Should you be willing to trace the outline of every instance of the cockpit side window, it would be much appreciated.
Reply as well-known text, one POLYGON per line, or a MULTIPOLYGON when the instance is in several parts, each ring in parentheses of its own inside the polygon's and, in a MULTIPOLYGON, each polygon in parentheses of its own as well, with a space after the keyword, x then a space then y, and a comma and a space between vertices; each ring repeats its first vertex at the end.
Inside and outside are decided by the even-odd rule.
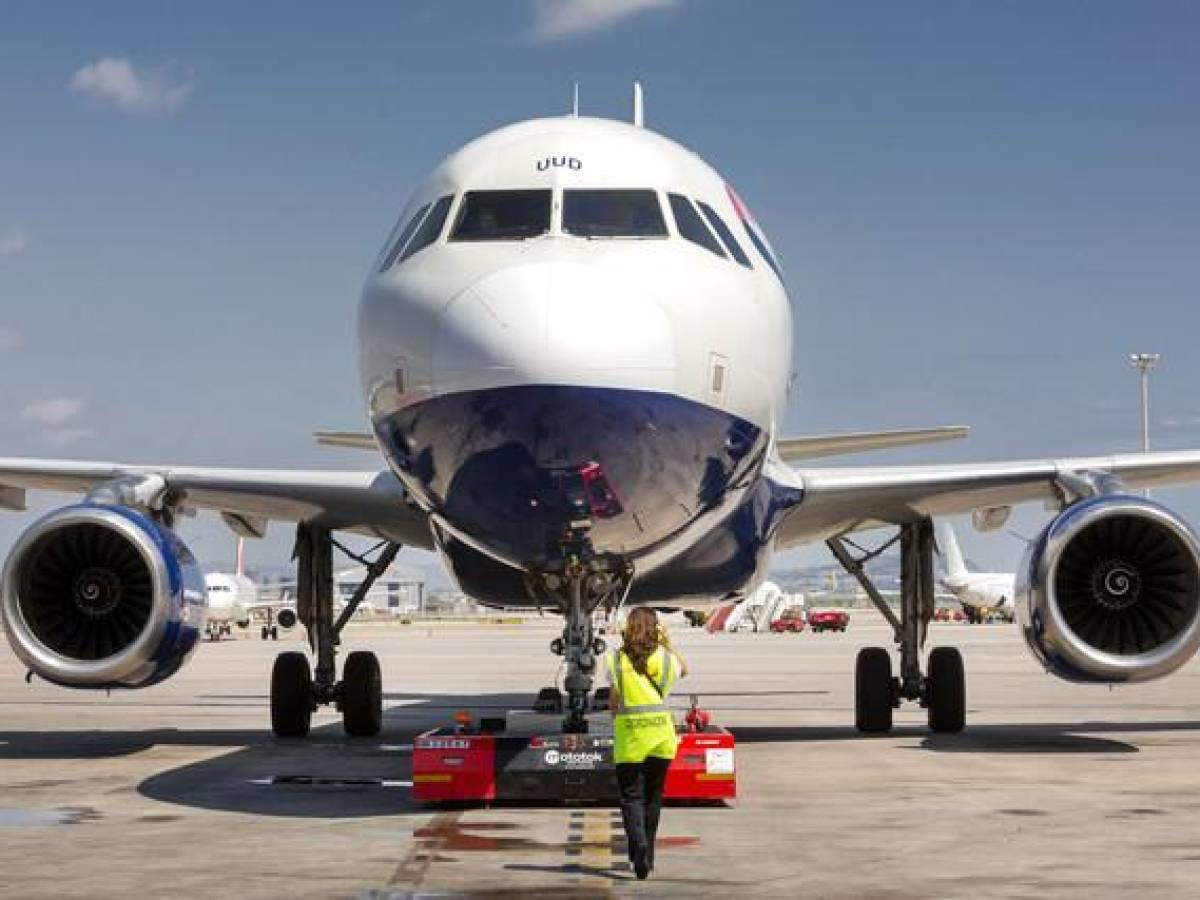
POLYGON ((379 269, 380 273, 387 271, 395 262, 401 251, 413 233, 421 223, 431 204, 425 204, 415 213, 405 226, 386 255, 379 269))
POLYGON ((567 189, 563 193, 562 229, 565 233, 585 238, 615 238, 626 237, 655 238, 668 236, 666 226, 657 194, 649 189, 567 189))
POLYGON ((775 273, 782 283, 783 280, 783 274, 778 262, 764 240, 757 234, 755 228, 748 223, 743 223, 748 237, 759 253, 775 273))
POLYGON ((752 268, 751 262, 724 221, 714 209, 702 201, 697 201, 701 210, 735 260, 741 265, 747 268, 752 268))
POLYGON ((453 199, 452 195, 447 195, 438 199, 399 259, 402 262, 437 240, 441 233, 453 199))
POLYGON ((550 227, 552 191, 534 188, 534 190, 490 190, 470 191, 465 194, 451 237, 451 241, 481 241, 520 240, 534 237, 547 233, 550 227))
POLYGON ((706 249, 720 257, 725 258, 726 254, 717 240, 701 218, 688 198, 678 194, 669 194, 668 199, 680 236, 706 249))

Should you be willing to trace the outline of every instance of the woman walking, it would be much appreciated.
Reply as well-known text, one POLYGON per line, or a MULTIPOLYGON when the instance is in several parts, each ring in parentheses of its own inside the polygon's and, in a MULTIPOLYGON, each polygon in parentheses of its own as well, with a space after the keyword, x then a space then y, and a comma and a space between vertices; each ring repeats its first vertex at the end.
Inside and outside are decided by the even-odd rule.
POLYGON ((630 859, 638 879, 645 879, 654 866, 655 839, 660 816, 663 787, 668 768, 676 753, 677 741, 673 719, 665 703, 675 680, 687 674, 686 664, 671 648, 665 632, 652 609, 638 607, 629 614, 623 632, 621 649, 609 653, 607 661, 610 683, 610 706, 614 719, 614 757, 620 792, 620 801, 630 859))

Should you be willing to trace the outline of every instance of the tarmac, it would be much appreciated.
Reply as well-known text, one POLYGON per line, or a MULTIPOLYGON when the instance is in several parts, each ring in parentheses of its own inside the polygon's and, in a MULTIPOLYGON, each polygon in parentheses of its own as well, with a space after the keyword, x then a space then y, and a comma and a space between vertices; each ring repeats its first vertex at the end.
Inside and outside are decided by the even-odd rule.
POLYGON ((596 806, 431 809, 409 799, 413 737, 465 708, 484 714, 528 706, 537 687, 554 682, 558 661, 546 649, 557 628, 551 618, 518 626, 352 627, 342 649, 374 649, 384 662, 385 732, 379 739, 347 739, 334 712, 319 712, 310 740, 274 740, 268 732, 267 685, 274 652, 302 647, 298 631, 268 644, 252 636, 201 646, 190 666, 163 686, 108 695, 63 690, 25 677, 6 645, 0 650, 0 895, 7 897, 607 897, 611 896, 1018 897, 1196 896, 1200 886, 1200 668, 1195 662, 1164 682, 1116 689, 1066 684, 1040 672, 1013 626, 935 624, 931 643, 961 646, 968 667, 968 730, 960 736, 929 736, 921 709, 906 705, 891 736, 863 739, 852 728, 852 668, 857 647, 889 644, 889 630, 875 617, 858 612, 846 634, 710 635, 677 622, 671 632, 693 670, 672 700, 683 709, 690 693, 736 734, 739 799, 733 806, 672 807, 665 810, 655 873, 638 883, 624 864, 616 809, 596 806))

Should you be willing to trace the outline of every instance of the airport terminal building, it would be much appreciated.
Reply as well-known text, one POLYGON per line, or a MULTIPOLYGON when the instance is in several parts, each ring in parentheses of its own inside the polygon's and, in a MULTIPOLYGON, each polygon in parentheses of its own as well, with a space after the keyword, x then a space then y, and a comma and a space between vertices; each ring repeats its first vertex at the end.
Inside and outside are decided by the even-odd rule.
MULTIPOLYGON (((374 584, 363 601, 362 608, 369 614, 388 614, 419 613, 425 610, 425 587, 424 578, 418 571, 394 564, 374 584)), ((335 572, 335 600, 340 603, 348 602, 366 579, 366 567, 359 566, 335 572)))

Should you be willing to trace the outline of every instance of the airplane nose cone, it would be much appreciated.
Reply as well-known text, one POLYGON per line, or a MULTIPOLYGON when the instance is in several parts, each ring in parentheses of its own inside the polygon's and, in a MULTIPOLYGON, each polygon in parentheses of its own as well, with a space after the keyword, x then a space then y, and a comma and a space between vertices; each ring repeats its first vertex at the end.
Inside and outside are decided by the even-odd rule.
MULTIPOLYGON (((570 262, 531 262, 494 271, 464 290, 441 310, 431 347, 432 377, 429 395, 377 419, 375 425, 393 469, 422 506, 437 512, 459 542, 468 541, 524 568, 554 567, 583 539, 593 553, 633 558, 662 547, 701 516, 725 516, 752 482, 749 475, 764 455, 768 432, 726 411, 679 395, 675 379, 675 344, 666 311, 628 278, 600 267, 570 262)), ((456 544, 445 549, 460 582, 478 597, 508 590, 456 556, 456 544)))
POLYGON ((486 276, 456 296, 441 312, 432 349, 433 391, 440 394, 520 384, 570 384, 666 391, 674 389, 675 361, 674 341, 666 312, 624 275, 598 267, 568 262, 540 262, 507 267, 486 276))

